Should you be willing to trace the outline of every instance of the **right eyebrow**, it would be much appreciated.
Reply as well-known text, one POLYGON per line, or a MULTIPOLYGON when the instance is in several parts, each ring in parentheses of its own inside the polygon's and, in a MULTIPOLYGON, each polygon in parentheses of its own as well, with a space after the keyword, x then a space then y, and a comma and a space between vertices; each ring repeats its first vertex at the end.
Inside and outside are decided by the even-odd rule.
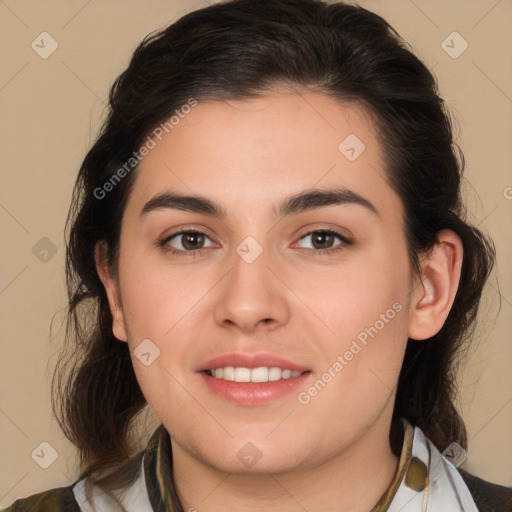
POLYGON ((220 219, 225 218, 225 212, 219 204, 201 196, 186 196, 170 192, 166 192, 155 196, 146 203, 142 209, 140 217, 156 210, 167 209, 175 209, 214 216, 220 219))

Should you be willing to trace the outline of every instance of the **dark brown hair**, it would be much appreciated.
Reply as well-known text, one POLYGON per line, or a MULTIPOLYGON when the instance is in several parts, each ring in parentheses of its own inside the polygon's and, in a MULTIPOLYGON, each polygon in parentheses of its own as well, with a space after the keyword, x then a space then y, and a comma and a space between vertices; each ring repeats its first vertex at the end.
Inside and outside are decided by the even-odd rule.
MULTIPOLYGON (((278 85, 316 90, 344 102, 354 102, 371 114, 385 155, 387 178, 403 202, 406 237, 413 271, 418 271, 418 255, 432 248, 441 229, 451 229, 462 238, 464 253, 461 280, 453 307, 441 331, 430 339, 420 342, 409 340, 397 389, 393 426, 401 416, 420 427, 441 451, 454 440, 464 447, 468 446, 464 424, 454 405, 456 391, 455 374, 457 359, 472 334, 481 294, 494 260, 494 246, 478 230, 466 223, 460 192, 464 159, 453 139, 450 117, 439 94, 435 78, 383 18, 358 6, 312 0, 232 0, 192 12, 166 28, 147 37, 135 51, 127 69, 116 80, 110 92, 108 115, 98 138, 85 157, 76 182, 67 223, 69 230, 66 266, 69 306, 66 342, 52 382, 54 412, 65 435, 80 450, 80 478, 88 476, 109 491, 130 483, 139 471, 140 456, 130 459, 133 449, 128 438, 135 419, 147 404, 132 368, 128 345, 115 340, 107 297, 95 267, 94 247, 102 239, 108 243, 108 260, 115 275, 122 215, 137 170, 135 165, 114 182, 113 177, 138 150, 152 130, 190 100, 244 99, 259 96, 278 85), (98 192, 109 181, 115 184, 105 194, 98 192)), ((395 453, 398 448, 393 428, 389 436, 395 453)))

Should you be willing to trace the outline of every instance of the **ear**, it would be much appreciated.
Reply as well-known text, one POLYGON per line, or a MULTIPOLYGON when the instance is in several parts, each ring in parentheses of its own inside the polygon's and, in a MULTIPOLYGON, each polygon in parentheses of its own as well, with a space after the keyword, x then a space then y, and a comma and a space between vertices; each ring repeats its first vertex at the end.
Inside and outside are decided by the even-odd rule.
POLYGON ((106 241, 98 241, 95 247, 95 257, 96 269, 106 291, 113 320, 113 324, 112 328, 114 336, 121 341, 127 341, 127 337, 119 289, 116 279, 112 275, 110 267, 108 264, 107 251, 108 247, 106 241))
POLYGON ((447 318, 455 298, 459 283, 461 273, 463 254, 463 247, 462 242, 458 235, 450 230, 443 230, 438 233, 437 241, 432 251, 420 262, 421 272, 414 285, 409 319, 409 337, 416 340, 428 339, 438 333, 447 318))

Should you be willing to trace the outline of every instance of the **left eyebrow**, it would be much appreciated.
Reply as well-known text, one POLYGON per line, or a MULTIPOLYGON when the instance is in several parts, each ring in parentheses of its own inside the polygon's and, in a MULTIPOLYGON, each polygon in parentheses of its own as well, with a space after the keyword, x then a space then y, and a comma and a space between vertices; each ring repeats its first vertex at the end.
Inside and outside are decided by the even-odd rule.
POLYGON ((303 211, 311 210, 327 206, 336 205, 354 204, 364 207, 379 217, 378 209, 368 200, 355 192, 348 189, 334 189, 322 190, 315 189, 297 194, 284 201, 276 212, 274 208, 274 215, 281 216, 285 216, 299 213, 303 211))

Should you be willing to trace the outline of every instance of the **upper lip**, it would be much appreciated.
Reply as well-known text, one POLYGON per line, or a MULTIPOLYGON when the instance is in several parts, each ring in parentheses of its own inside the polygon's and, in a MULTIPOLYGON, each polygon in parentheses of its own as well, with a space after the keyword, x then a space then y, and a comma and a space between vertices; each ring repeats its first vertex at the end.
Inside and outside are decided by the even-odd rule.
POLYGON ((200 372, 213 369, 228 367, 243 367, 251 369, 261 367, 278 367, 282 369, 288 369, 292 371, 300 371, 302 372, 310 370, 307 367, 300 365, 276 355, 263 353, 250 354, 240 353, 228 353, 212 358, 200 366, 197 371, 200 372))

